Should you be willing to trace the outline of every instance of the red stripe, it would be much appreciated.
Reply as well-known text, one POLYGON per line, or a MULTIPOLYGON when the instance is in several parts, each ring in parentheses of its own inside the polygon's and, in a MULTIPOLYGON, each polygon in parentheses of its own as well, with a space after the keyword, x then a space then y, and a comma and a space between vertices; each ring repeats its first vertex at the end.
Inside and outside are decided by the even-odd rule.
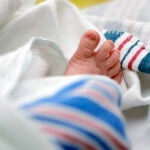
POLYGON ((144 44, 135 54, 130 61, 128 65, 128 67, 131 71, 132 70, 132 66, 134 62, 139 55, 143 50, 144 48, 145 50, 144 44))
POLYGON ((118 50, 121 51, 121 50, 124 46, 125 44, 131 40, 133 36, 131 35, 130 35, 119 45, 118 50))
POLYGON ((78 94, 82 94, 83 96, 83 94, 87 97, 91 97, 93 101, 96 101, 97 103, 106 107, 106 109, 110 109, 110 111, 116 115, 117 117, 119 113, 118 108, 117 110, 115 106, 114 108, 114 104, 112 104, 111 100, 110 100, 103 95, 92 89, 86 89, 84 90, 80 90, 79 89, 78 94))
POLYGON ((82 140, 77 137, 76 138, 73 134, 72 136, 71 133, 67 133, 66 131, 61 131, 63 130, 53 127, 43 127, 42 130, 47 133, 52 134, 55 136, 57 136, 59 138, 65 139, 65 140, 74 144, 76 144, 80 146, 80 145, 82 146, 84 150, 95 150, 98 148, 82 140))
POLYGON ((100 135, 104 135, 110 139, 110 140, 113 144, 113 145, 119 149, 123 150, 127 150, 127 148, 122 142, 121 144, 121 140, 118 140, 112 132, 111 134, 111 131, 107 129, 107 127, 101 125, 100 122, 98 125, 97 123, 93 121, 93 122, 89 119, 91 118, 80 117, 83 115, 80 115, 80 116, 72 112, 69 112, 69 113, 59 109, 55 108, 44 108, 37 110, 36 111, 45 115, 49 115, 48 114, 58 117, 63 118, 65 121, 66 119, 72 122, 75 122, 81 125, 86 126, 92 129, 92 128, 96 130, 96 132, 100 134, 100 135))
POLYGON ((95 86, 96 85, 100 87, 100 88, 103 87, 103 89, 104 89, 110 93, 114 98, 115 99, 117 100, 118 98, 118 91, 114 90, 115 89, 110 86, 111 85, 107 85, 107 84, 102 82, 92 81, 91 83, 95 86))

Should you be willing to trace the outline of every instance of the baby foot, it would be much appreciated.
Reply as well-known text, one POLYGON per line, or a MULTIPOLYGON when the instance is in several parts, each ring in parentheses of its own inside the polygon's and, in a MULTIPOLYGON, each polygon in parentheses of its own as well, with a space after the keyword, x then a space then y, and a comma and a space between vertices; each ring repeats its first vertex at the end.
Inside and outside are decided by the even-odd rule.
POLYGON ((114 46, 113 42, 108 40, 109 41, 104 42, 104 43, 101 48, 100 48, 96 51, 94 51, 98 44, 100 40, 100 37, 98 33, 92 30, 88 30, 83 36, 81 40, 77 50, 70 60, 68 64, 68 66, 65 72, 65 75, 69 75, 86 74, 90 74, 105 75, 113 79, 119 83, 121 80, 122 75, 121 66, 119 61, 120 53, 118 50, 114 50, 114 46))

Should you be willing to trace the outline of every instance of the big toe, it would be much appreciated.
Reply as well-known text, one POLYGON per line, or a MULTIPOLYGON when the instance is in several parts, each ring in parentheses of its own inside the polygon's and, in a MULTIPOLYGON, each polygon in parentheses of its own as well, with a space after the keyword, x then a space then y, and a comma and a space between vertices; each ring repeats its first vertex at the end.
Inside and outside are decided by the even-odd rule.
POLYGON ((94 51, 98 44, 100 40, 100 37, 98 33, 97 32, 93 30, 90 30, 86 32, 81 39, 80 43, 76 52, 77 55, 84 58, 88 58, 92 56, 94 51))

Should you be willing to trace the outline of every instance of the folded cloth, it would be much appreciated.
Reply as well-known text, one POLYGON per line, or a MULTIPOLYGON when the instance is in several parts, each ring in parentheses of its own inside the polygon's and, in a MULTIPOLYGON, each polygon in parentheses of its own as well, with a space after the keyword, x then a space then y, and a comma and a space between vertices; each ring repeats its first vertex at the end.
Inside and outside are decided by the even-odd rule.
MULTIPOLYGON (((17 18, 14 18, 6 23, 0 30, 0 53, 3 54, 7 52, 13 51, 12 57, 5 57, 1 66, 8 63, 8 59, 18 63, 10 63, 8 68, 1 72, 1 80, 4 84, 0 85, 3 90, 3 94, 4 100, 12 102, 16 101, 29 100, 35 100, 47 95, 51 94, 50 96, 54 94, 56 90, 60 85, 63 89, 64 84, 68 83, 69 78, 65 79, 59 76, 57 77, 47 77, 47 68, 50 69, 46 56, 47 52, 47 48, 44 48, 44 45, 48 42, 43 42, 42 41, 43 45, 39 44, 30 51, 26 50, 32 48, 30 46, 26 48, 22 45, 28 45, 28 41, 30 41, 33 37, 37 38, 42 37, 47 40, 52 44, 50 48, 55 55, 61 57, 57 57, 60 63, 64 62, 61 54, 56 50, 59 53, 55 53, 55 48, 59 46, 59 50, 62 50, 66 58, 69 59, 72 55, 76 49, 81 37, 86 30, 90 29, 99 30, 87 20, 80 14, 79 10, 72 5, 66 1, 62 0, 49 0, 44 3, 34 7, 25 12, 21 12, 17 18), (4 78, 5 76, 10 77, 15 77, 13 82, 9 82, 8 77, 6 81, 4 78), (20 51, 15 52, 15 50, 23 46, 20 51), (44 49, 43 53, 45 54, 44 58, 42 54, 42 49, 44 49), (36 62, 32 61, 32 58, 35 58, 36 62), (59 81, 60 77, 63 81, 63 83, 59 81), (40 66, 44 67, 43 71, 40 66), (3 86, 5 83, 5 91, 3 86), (47 86, 50 89, 46 90, 47 86), (32 72, 33 69, 37 70, 32 72), (49 86, 53 84, 53 87, 49 86), (35 50, 37 47, 37 51, 35 50)), ((149 92, 147 89, 147 95, 142 96, 140 89, 140 81, 138 76, 136 72, 124 70, 124 76, 126 88, 124 91, 122 107, 127 108, 148 104, 150 103, 149 92)), ((1 110, 1 116, 5 116, 4 125, 5 124, 6 117, 9 121, 10 115, 4 115, 1 110)), ((3 125, 2 129, 3 133, 9 129, 3 125)), ((9 136, 4 135, 1 140, 9 139, 9 136)), ((64 74, 62 69, 61 72, 57 72, 56 75, 64 74)), ((53 63, 51 67, 57 70, 57 66, 56 69, 53 63)), ((63 69, 65 69, 65 62, 62 66, 63 69)), ((5 111, 10 108, 7 107, 7 109, 0 109, 5 111)), ((149 79, 145 82, 148 83, 149 79)), ((12 120, 8 123, 11 124, 12 120)), ((48 57, 53 55, 48 55, 48 57)), ((103 37, 101 34, 101 38, 103 37)), ((0 105, 2 107, 3 104, 0 105)), ((135 149, 137 150, 137 146, 135 149)))
POLYGON ((45 95, 38 99, 34 99, 31 101, 25 101, 20 105, 19 105, 25 116, 33 123, 38 127, 42 135, 45 135, 49 140, 49 136, 54 136, 56 140, 56 144, 66 150, 75 149, 79 149, 92 150, 104 149, 105 150, 111 150, 115 149, 122 150, 128 150, 130 146, 126 133, 125 127, 124 120, 120 111, 120 106, 121 94, 117 84, 113 81, 106 77, 98 76, 74 76, 70 77, 64 77, 64 80, 70 80, 70 83, 57 90, 55 94, 51 95, 45 95))
POLYGON ((36 128, 35 127, 26 117, 22 117, 22 115, 20 111, 12 103, 8 102, 8 99, 2 99, 1 97, 0 104, 0 149, 3 150, 51 150, 60 150, 53 142, 52 140, 48 142, 41 136, 41 133, 37 132, 36 128))
POLYGON ((138 71, 146 73, 150 73, 150 51, 149 46, 145 45, 136 37, 129 33, 125 32, 109 30, 104 30, 103 32, 106 38, 106 39, 111 40, 115 43, 115 47, 120 51, 120 60, 122 68, 131 70, 136 71, 138 71))
MULTIPOLYGON (((76 49, 79 43, 81 37, 84 33, 86 30, 91 29, 97 30, 97 32, 99 32, 97 28, 95 26, 82 16, 80 12, 75 6, 64 0, 48 0, 45 2, 40 4, 33 7, 27 11, 25 9, 25 12, 21 12, 17 18, 15 18, 9 22, 2 28, 0 30, 0 34, 4 36, 0 36, 0 53, 6 53, 6 52, 14 50, 23 45, 31 39, 31 38, 36 37, 43 37, 51 40, 58 44, 60 46, 68 60, 72 55, 73 53, 76 49), (5 41, 7 41, 8 45, 5 41)), ((103 35, 99 33, 101 37, 101 43, 103 43, 105 39, 103 35)))
POLYGON ((0 25, 4 24, 9 18, 16 10, 16 9, 20 7, 23 2, 23 0, 0 0, 0 25))
MULTIPOLYGON (((132 150, 149 150, 150 144, 150 138, 149 134, 150 128, 150 86, 150 75, 148 74, 139 73, 127 70, 125 70, 123 75, 125 80, 125 84, 122 105, 124 110, 125 118, 126 116, 128 130, 127 131, 131 141, 132 145, 132 150)), ((150 9, 149 0, 140 1, 138 0, 118 0, 111 3, 108 3, 104 5, 100 5, 89 11, 90 16, 88 16, 88 19, 101 30, 105 29, 112 30, 116 30, 130 33, 135 36, 139 38, 143 43, 150 43, 150 22, 149 24, 150 16, 149 11, 150 9), (94 17, 93 15, 97 15, 99 17, 94 17)))
MULTIPOLYGON (((125 69, 124 72, 124 78, 122 86, 124 92, 122 105, 122 109, 126 109, 138 106, 145 105, 149 105, 150 103, 150 90, 149 86, 150 82, 149 77, 150 79, 149 74, 145 74, 138 72, 128 70, 130 69, 125 69)), ((131 20, 122 20, 121 18, 118 20, 110 18, 99 17, 91 16, 87 16, 88 20, 91 21, 99 30, 107 31, 104 29, 106 29, 111 32, 110 36, 113 32, 111 31, 115 31, 117 33, 116 31, 121 31, 120 33, 125 33, 126 34, 132 33, 130 35, 134 37, 134 39, 137 39, 137 40, 140 39, 141 43, 143 43, 147 50, 149 50, 150 37, 149 34, 150 30, 150 26, 149 22, 143 22, 131 20), (138 37, 138 39, 137 38, 135 37, 138 37)), ((129 60, 127 60, 126 66, 123 67, 128 68, 128 65, 131 59, 129 60)), ((127 42, 124 46, 128 47, 127 43, 130 43, 131 45, 131 41, 129 42, 127 42)), ((136 70, 138 69, 138 64, 140 63, 137 63, 136 70)), ((110 38, 112 38, 113 41, 113 36, 115 37, 115 34, 110 38)), ((132 57, 132 51, 134 51, 135 52, 132 48, 131 54, 132 57)), ((131 68, 132 70, 133 64, 135 65, 135 63, 134 63, 133 63, 131 68)), ((111 7, 112 3, 111 3, 107 5, 110 5, 111 7)), ((122 47, 123 49, 126 47, 122 47)), ((126 52, 129 50, 127 49, 128 50, 124 52, 126 52)), ((142 49, 141 52, 143 51, 142 49)), ((140 59, 140 54, 139 57, 140 59)))
POLYGON ((2 89, 0 92, 1 97, 5 97, 9 95, 14 89, 17 83, 21 80, 26 79, 30 79, 50 76, 61 75, 63 74, 67 65, 67 63, 61 49, 52 41, 42 38, 33 38, 27 43, 23 46, 17 49, 16 51, 5 54, 0 56, 0 67, 1 65, 0 74, 0 86, 2 89), (5 61, 8 60, 10 61, 5 61), (60 62, 61 59, 61 64, 60 62))

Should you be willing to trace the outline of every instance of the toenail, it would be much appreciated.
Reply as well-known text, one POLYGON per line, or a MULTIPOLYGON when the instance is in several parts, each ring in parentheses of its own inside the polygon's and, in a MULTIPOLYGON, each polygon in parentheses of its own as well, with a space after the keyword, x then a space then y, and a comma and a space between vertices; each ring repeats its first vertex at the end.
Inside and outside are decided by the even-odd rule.
POLYGON ((97 35, 94 33, 89 33, 88 36, 92 41, 93 39, 93 41, 97 39, 97 35))

